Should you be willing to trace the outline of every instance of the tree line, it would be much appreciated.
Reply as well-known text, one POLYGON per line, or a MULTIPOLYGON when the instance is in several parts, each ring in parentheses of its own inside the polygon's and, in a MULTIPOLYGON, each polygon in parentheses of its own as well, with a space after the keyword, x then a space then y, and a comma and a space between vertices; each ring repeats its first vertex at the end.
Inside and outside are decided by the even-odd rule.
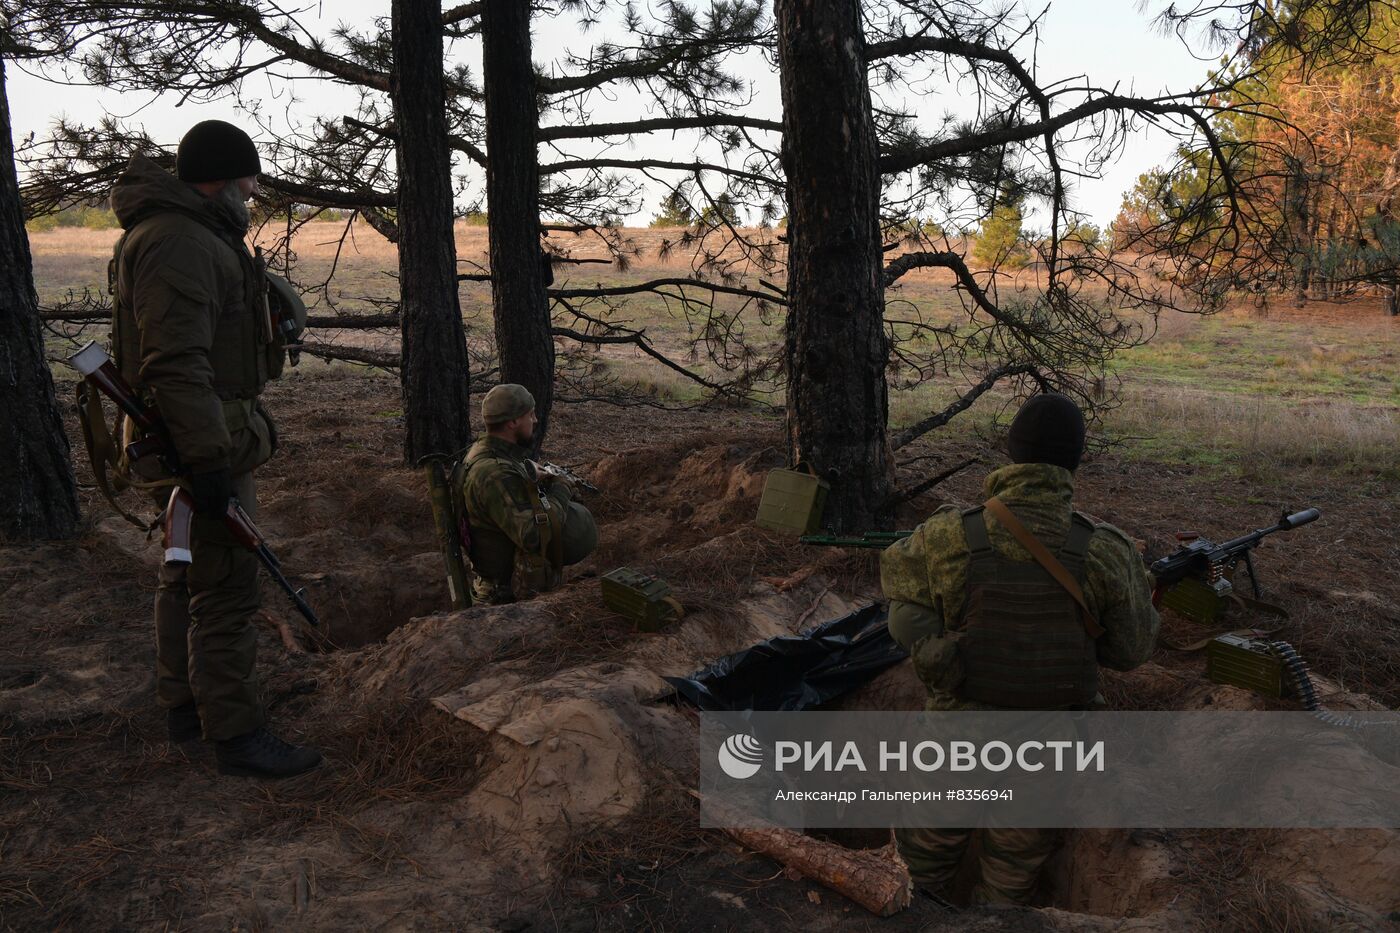
POLYGON ((1187 250, 1197 231, 1245 216, 1248 233, 1232 253, 1213 257, 1217 273, 1259 293, 1291 294, 1297 301, 1342 299, 1379 286, 1387 295, 1391 313, 1400 313, 1400 227, 1392 204, 1400 182, 1400 15, 1389 5, 1276 5, 1275 41, 1253 41, 1218 74, 1231 84, 1225 100, 1232 105, 1211 118, 1231 158, 1231 171, 1252 196, 1236 205, 1225 196, 1224 179, 1199 152, 1182 147, 1173 163, 1145 172, 1127 195, 1114 227, 1117 244, 1126 248, 1187 250), (1340 32, 1350 39, 1324 56, 1295 54, 1293 48, 1311 38, 1340 32))

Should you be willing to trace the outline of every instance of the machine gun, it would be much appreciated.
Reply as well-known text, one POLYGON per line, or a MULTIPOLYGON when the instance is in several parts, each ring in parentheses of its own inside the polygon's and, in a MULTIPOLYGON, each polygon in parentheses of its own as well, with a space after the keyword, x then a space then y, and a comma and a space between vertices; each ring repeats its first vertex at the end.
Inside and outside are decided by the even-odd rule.
POLYGON ((1167 607, 1197 622, 1212 622, 1234 593, 1232 578, 1238 565, 1243 561, 1256 599, 1261 595, 1251 551, 1266 537, 1277 532, 1292 530, 1317 520, 1321 516, 1318 508, 1309 508, 1293 514, 1284 514, 1277 524, 1219 544, 1214 543, 1194 533, 1179 533, 1176 538, 1183 543, 1177 550, 1151 564, 1149 569, 1155 579, 1154 604, 1167 607))
POLYGON ((912 531, 866 531, 857 536, 844 536, 816 534, 799 536, 799 543, 816 546, 873 549, 883 550, 898 541, 910 537, 912 531))
MULTIPOLYGON (((146 436, 126 447, 127 458, 133 462, 146 456, 154 455, 166 471, 177 476, 183 472, 163 419, 154 406, 144 404, 105 351, 94 342, 89 342, 67 361, 83 376, 85 382, 113 401, 146 436)), ((225 526, 239 543, 253 552, 272 578, 286 593, 299 613, 312 625, 319 625, 319 620, 305 598, 304 590, 294 589, 281 570, 280 563, 268 546, 265 539, 237 500, 232 498, 224 518, 225 526)), ((194 514, 193 499, 183 487, 176 485, 163 516, 165 563, 189 563, 191 559, 190 534, 194 514)))

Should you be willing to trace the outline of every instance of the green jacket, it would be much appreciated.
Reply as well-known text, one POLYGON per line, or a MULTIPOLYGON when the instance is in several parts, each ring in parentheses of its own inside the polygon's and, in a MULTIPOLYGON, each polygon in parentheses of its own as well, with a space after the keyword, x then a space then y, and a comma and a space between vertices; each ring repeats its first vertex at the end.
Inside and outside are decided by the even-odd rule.
POLYGON ((117 365, 139 392, 153 400, 164 419, 181 462, 195 472, 227 467, 238 473, 252 469, 271 455, 271 427, 255 410, 255 400, 268 380, 279 374, 282 350, 262 324, 260 309, 264 279, 243 241, 246 229, 222 203, 206 197, 141 155, 135 155, 116 183, 110 201, 124 232, 113 260, 112 277, 115 305, 112 342, 117 365))
POLYGON ((528 461, 528 450, 490 435, 479 438, 467 452, 460 482, 460 501, 470 528, 470 557, 477 582, 477 597, 492 603, 514 599, 510 582, 518 556, 530 571, 532 588, 545 589, 551 584, 561 562, 557 550, 562 544, 562 530, 571 496, 565 483, 538 484, 528 461))
MULTIPOLYGON (((961 618, 965 596, 969 557, 959 508, 944 505, 908 537, 882 552, 881 580, 884 593, 890 600, 890 632, 914 657, 916 669, 930 690, 929 709, 987 708, 957 698, 956 687, 960 677, 953 641, 945 635, 948 624, 961 618)), ((1090 540, 1082 581, 1086 602, 1105 631, 1096 644, 1098 663, 1115 670, 1129 670, 1144 662, 1152 652, 1159 628, 1159 617, 1151 602, 1151 586, 1139 552, 1126 534, 1109 524, 1099 524, 1090 540)), ((1016 464, 992 472, 985 481, 984 498, 999 497, 1050 550, 1058 548, 1069 531, 1072 513, 1073 473, 1049 464, 1016 464)), ((1031 561, 1031 556, 990 513, 984 513, 992 549, 1010 560, 1031 561)))

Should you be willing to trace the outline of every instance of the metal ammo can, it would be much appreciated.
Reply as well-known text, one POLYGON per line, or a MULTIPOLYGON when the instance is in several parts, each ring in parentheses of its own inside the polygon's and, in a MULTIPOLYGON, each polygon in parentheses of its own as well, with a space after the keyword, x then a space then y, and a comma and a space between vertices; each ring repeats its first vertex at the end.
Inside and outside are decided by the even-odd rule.
POLYGON ((665 622, 684 615, 679 605, 672 596, 670 586, 662 580, 625 567, 616 569, 602 576, 600 582, 605 605, 634 622, 638 630, 648 632, 657 631, 665 622))
POLYGON ((756 523, 761 527, 800 536, 814 534, 820 530, 825 504, 830 487, 828 483, 811 473, 797 470, 775 469, 768 474, 760 501, 756 523))
POLYGON ((1207 646, 1207 677, 1214 682, 1248 689, 1270 697, 1282 696, 1284 663, 1265 640, 1233 634, 1225 634, 1212 639, 1207 646))

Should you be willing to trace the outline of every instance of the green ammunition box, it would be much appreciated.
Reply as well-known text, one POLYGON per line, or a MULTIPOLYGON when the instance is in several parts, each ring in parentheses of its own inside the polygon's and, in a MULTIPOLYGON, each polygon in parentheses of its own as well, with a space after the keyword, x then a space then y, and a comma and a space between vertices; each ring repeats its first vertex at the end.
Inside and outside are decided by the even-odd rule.
POLYGON ((1207 644, 1207 676, 1213 682, 1241 687, 1272 697, 1281 697, 1283 682, 1283 663, 1264 640, 1225 633, 1207 644))
POLYGON ((1224 614, 1230 603, 1209 586, 1194 577, 1187 577, 1179 582, 1164 594, 1161 601, 1162 606, 1172 610, 1182 616, 1202 624, 1211 624, 1224 614))
POLYGON ((679 605, 671 596, 671 589, 664 581, 628 568, 619 568, 601 576, 600 581, 604 604, 634 622, 640 631, 656 631, 666 622, 681 615, 679 605))
POLYGON ((760 501, 756 523, 761 527, 791 534, 797 536, 816 533, 820 528, 825 504, 830 485, 810 473, 776 468, 768 474, 760 501))

